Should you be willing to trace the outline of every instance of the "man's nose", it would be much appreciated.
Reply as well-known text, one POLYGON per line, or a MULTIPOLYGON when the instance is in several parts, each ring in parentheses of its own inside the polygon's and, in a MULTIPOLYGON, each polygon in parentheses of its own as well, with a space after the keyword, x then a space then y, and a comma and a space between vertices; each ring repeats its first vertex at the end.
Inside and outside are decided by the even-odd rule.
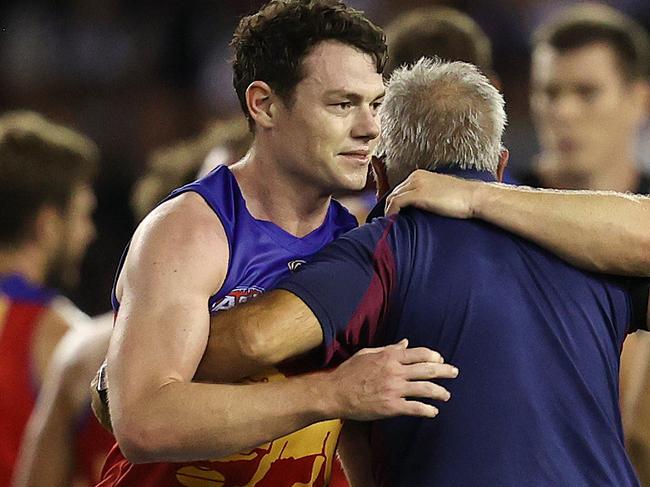
POLYGON ((352 131, 352 136, 355 138, 362 138, 367 140, 371 140, 377 138, 380 132, 379 118, 375 111, 369 107, 362 107, 357 114, 352 131))
POLYGON ((581 103, 577 95, 573 93, 566 93, 557 97, 552 104, 553 116, 560 120, 565 120, 572 119, 580 115, 582 108, 581 103))

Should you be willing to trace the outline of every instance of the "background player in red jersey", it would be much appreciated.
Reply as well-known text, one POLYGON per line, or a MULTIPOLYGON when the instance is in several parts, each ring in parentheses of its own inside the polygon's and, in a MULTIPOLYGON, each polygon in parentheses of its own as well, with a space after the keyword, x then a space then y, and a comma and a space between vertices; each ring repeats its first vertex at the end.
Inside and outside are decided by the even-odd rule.
MULTIPOLYGON (((63 486, 70 482, 76 459, 83 459, 91 474, 87 476, 93 484, 97 481, 107 453, 115 439, 92 419, 93 429, 85 432, 85 445, 79 449, 73 440, 78 428, 79 417, 90 414, 88 383, 105 357, 112 329, 113 313, 105 315, 92 329, 76 329, 67 334, 57 347, 43 388, 26 429, 19 458, 17 462, 14 483, 17 487, 63 486)), ((211 162, 210 158, 214 153, 223 156, 222 162, 232 162, 244 155, 251 138, 242 116, 229 120, 216 122, 197 137, 156 150, 148 160, 147 171, 136 184, 131 199, 133 213, 139 221, 173 189, 194 179, 198 171, 211 162)))
POLYGON ((87 325, 90 320, 69 301, 47 287, 48 282, 75 281, 78 274, 78 266, 88 244, 94 237, 94 228, 91 217, 95 202, 90 185, 97 164, 98 150, 90 140, 67 128, 53 123, 34 113, 14 112, 0 117, 0 204, 3 222, 0 228, 0 428, 2 440, 0 447, 0 484, 9 486, 25 425, 31 412, 54 350, 62 336, 73 327, 87 325))

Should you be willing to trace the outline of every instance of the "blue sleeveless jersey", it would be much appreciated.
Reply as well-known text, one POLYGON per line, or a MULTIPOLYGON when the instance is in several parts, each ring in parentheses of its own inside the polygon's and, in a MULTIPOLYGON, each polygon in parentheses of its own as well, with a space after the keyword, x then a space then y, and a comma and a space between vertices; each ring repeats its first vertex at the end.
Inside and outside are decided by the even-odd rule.
POLYGON ((323 224, 305 237, 299 238, 287 232, 271 222, 255 219, 249 212, 235 178, 226 166, 219 166, 203 178, 180 188, 171 193, 167 200, 189 191, 197 192, 214 211, 221 221, 228 239, 230 258, 227 276, 221 289, 209 299, 210 311, 227 309, 272 288, 277 281, 341 234, 357 226, 356 219, 341 205, 333 199, 323 224))
MULTIPOLYGON (((340 235, 357 226, 357 221, 341 204, 334 200, 330 204, 327 215, 321 226, 302 238, 294 236, 271 222, 255 219, 249 212, 235 177, 226 166, 219 166, 203 178, 174 190, 161 204, 181 194, 192 192, 199 194, 215 213, 223 225, 229 244, 229 263, 227 275, 221 289, 209 299, 209 306, 212 312, 228 309, 272 288, 278 280, 303 263, 312 255, 340 235)), ((119 303, 116 298, 114 284, 112 295, 113 308, 117 310, 119 303)), ((125 251, 116 276, 115 284, 124 261, 125 251)))
MULTIPOLYGON (((356 219, 336 201, 331 202, 325 219, 321 226, 303 238, 293 236, 271 222, 258 220, 249 213, 236 180, 227 167, 219 166, 203 178, 173 191, 165 201, 190 191, 199 194, 216 214, 225 229, 229 246, 229 263, 227 275, 221 289, 209 299, 209 306, 212 313, 230 308, 270 289, 281 279, 329 242, 357 225, 356 219)), ((255 448, 224 458, 207 461, 175 463, 132 464, 125 459, 115 445, 104 466, 101 487, 114 486, 162 487, 182 485, 207 486, 218 484, 246 487, 287 486, 323 487, 328 485, 341 425, 340 419, 318 423, 255 448)), ((249 382, 270 382, 282 380, 285 376, 276 369, 272 369, 249 379, 249 382)), ((113 303, 119 306, 113 290, 113 303)))

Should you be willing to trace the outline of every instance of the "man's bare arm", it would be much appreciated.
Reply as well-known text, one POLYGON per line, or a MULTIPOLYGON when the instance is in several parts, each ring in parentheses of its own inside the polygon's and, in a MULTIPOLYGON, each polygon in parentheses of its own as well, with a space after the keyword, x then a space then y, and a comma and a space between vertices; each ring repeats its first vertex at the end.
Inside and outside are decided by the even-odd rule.
MULTIPOLYGON (((425 349, 404 350, 404 345, 388 347, 376 353, 359 353, 333 371, 264 384, 239 385, 205 384, 191 382, 207 343, 209 326, 208 298, 222 284, 227 266, 228 247, 225 234, 214 215, 197 195, 185 195, 159 207, 134 237, 118 283, 118 291, 121 303, 109 349, 107 372, 110 410, 114 432, 123 453, 131 462, 182 461, 216 458, 264 443, 317 421, 341 417, 368 419, 399 414, 435 416, 437 409, 406 397, 448 398, 448 391, 427 381, 431 369, 441 370, 442 364, 432 362, 432 351, 425 349)), ((441 377, 455 375, 450 367, 441 377)))
POLYGON ((463 180, 418 169, 395 189, 387 201, 387 213, 393 213, 406 206, 413 206, 445 216, 457 218, 480 218, 537 243, 574 265, 589 270, 623 275, 650 276, 650 197, 607 192, 541 190, 463 180))
MULTIPOLYGON (((208 344, 194 379, 213 382, 232 382, 261 371, 269 367, 312 350, 322 344, 323 340, 322 328, 313 312, 300 298, 288 291, 279 288, 253 300, 212 316, 208 344)), ((429 350, 428 363, 421 366, 421 379, 432 379, 456 375, 456 370, 453 366, 444 364, 444 358, 437 352, 429 350)), ((385 347, 365 350, 367 351, 381 351, 385 347)), ((445 397, 445 392, 440 388, 439 393, 445 397)))
POLYGON ((211 317, 210 334, 205 352, 194 379, 224 382, 231 382, 253 374, 289 358, 302 354, 319 346, 323 340, 322 330, 316 317, 306 304, 292 293, 284 290, 276 290, 230 310, 218 313, 211 317))

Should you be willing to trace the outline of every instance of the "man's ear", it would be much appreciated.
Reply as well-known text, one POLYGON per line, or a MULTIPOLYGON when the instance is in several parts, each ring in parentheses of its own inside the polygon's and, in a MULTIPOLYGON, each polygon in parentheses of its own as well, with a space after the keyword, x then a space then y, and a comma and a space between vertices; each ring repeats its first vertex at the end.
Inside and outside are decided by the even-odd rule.
POLYGON ((274 110, 272 110, 275 99, 272 88, 265 82, 257 80, 251 83, 246 90, 245 98, 250 116, 257 126, 264 128, 271 128, 274 124, 273 116, 274 110))
POLYGON ((497 178, 499 182, 503 181, 505 170, 507 166, 509 158, 509 150, 504 147, 501 150, 497 170, 497 178))
POLYGON ((376 195, 378 200, 382 198, 390 189, 386 172, 386 167, 382 158, 377 157, 373 155, 371 158, 371 165, 373 170, 376 186, 376 195))
POLYGON ((488 78, 491 84, 500 92, 502 92, 502 87, 503 85, 499 77, 496 73, 491 70, 485 70, 484 73, 488 78))

